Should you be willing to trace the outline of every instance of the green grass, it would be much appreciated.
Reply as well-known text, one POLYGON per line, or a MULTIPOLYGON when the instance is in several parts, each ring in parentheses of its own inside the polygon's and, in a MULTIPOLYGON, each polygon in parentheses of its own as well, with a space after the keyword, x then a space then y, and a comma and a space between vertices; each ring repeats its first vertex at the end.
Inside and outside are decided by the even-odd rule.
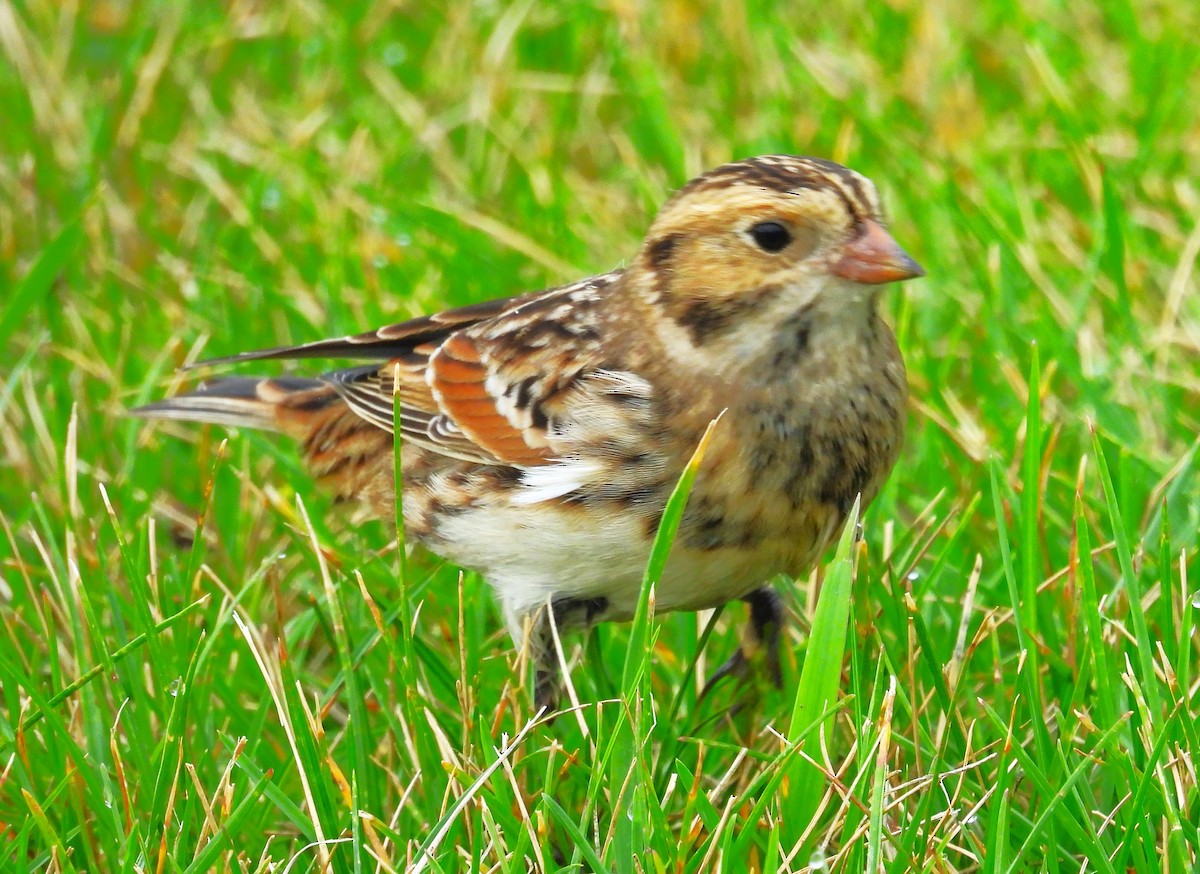
POLYGON ((801 871, 1190 871, 1200 861, 1200 662, 1197 658, 1200 388, 1200 144, 1194 110, 1200 79, 1200 5, 1127 2, 740 4, 367 3, 191 4, 27 1, 0 6, 0 871, 408 870, 801 871), (352 523, 311 487, 291 447, 262 435, 130 421, 121 411, 179 386, 177 366, 198 357, 334 335, 604 271, 631 255, 656 206, 690 175, 732 158, 777 150, 832 157, 879 182, 898 238, 929 272, 887 298, 913 387, 907 448, 886 489, 864 515, 864 543, 843 542, 818 605, 813 580, 779 581, 796 613, 784 652, 786 688, 735 708, 733 687, 699 702, 700 680, 734 648, 743 614, 658 616, 566 639, 578 709, 547 726, 534 717, 485 583, 418 550, 399 574, 393 522, 352 523))

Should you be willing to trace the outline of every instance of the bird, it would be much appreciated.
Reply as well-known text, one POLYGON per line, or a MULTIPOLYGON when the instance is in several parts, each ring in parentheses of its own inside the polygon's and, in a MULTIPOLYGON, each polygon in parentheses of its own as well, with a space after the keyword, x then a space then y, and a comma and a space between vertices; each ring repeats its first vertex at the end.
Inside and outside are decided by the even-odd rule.
POLYGON ((534 664, 533 697, 536 707, 554 709, 562 683, 552 631, 633 618, 646 563, 669 496, 710 423, 718 417, 655 592, 655 612, 699 611, 741 600, 750 614, 740 645, 710 681, 744 670, 761 651, 772 682, 782 685, 780 646, 787 615, 770 579, 810 571, 860 499, 863 508, 875 497, 901 454, 907 406, 906 370, 895 336, 879 312, 881 292, 889 284, 925 275, 889 233, 876 187, 867 177, 830 160, 779 154, 729 162, 691 180, 664 202, 636 253, 623 267, 559 287, 447 310, 350 336, 248 352, 200 363, 211 367, 286 359, 333 358, 366 362, 312 376, 222 377, 182 394, 129 411, 137 416, 262 429, 295 438, 316 482, 375 517, 396 518, 395 443, 398 439, 404 536, 489 581, 515 646, 534 664))

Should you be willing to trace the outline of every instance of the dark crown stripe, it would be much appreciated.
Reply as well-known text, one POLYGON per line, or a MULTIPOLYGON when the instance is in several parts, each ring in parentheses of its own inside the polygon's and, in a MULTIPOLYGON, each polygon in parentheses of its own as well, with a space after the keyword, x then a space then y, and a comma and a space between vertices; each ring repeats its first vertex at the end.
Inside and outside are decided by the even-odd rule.
POLYGON ((832 191, 842 198, 851 214, 858 216, 869 216, 875 212, 875 205, 858 174, 839 164, 825 159, 783 155, 771 155, 735 162, 721 166, 691 181, 676 194, 676 198, 687 195, 734 185, 744 185, 790 192, 804 189, 832 191))

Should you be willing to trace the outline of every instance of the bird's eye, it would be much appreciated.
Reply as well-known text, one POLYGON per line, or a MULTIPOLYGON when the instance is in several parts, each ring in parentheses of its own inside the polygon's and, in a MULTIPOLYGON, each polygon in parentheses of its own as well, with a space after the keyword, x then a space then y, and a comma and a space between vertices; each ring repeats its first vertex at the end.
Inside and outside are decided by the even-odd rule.
POLYGON ((764 221, 752 226, 749 232, 755 243, 763 250, 769 253, 777 253, 784 249, 792 240, 792 236, 788 229, 778 222, 772 221, 764 221))

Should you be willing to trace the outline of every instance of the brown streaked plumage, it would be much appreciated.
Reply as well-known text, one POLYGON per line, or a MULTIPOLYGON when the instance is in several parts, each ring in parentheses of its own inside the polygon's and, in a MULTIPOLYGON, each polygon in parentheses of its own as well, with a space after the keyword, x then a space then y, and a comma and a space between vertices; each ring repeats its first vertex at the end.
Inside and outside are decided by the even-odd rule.
MULTIPOLYGON (((360 358, 372 363, 311 378, 225 379, 133 412, 138 415, 274 429, 296 438, 315 475, 342 499, 356 501, 383 518, 393 516, 393 394, 400 396, 404 522, 409 535, 456 563, 479 570, 493 586, 517 645, 529 644, 539 668, 536 701, 551 705, 556 687, 545 627, 547 611, 561 624, 583 624, 632 616, 645 561, 667 497, 709 421, 725 410, 705 458, 655 599, 660 611, 703 609, 741 598, 750 603, 752 635, 765 644, 771 673, 777 679, 781 604, 764 582, 778 572, 800 574, 819 558, 858 495, 870 502, 896 460, 902 440, 906 383, 899 348, 876 309, 880 286, 922 274, 886 231, 872 183, 853 171, 821 159, 769 155, 724 165, 688 183, 662 208, 630 266, 563 287, 441 313, 354 336, 240 355, 207 364, 314 357, 360 358)), ((741 664, 741 650, 718 675, 741 664)))

